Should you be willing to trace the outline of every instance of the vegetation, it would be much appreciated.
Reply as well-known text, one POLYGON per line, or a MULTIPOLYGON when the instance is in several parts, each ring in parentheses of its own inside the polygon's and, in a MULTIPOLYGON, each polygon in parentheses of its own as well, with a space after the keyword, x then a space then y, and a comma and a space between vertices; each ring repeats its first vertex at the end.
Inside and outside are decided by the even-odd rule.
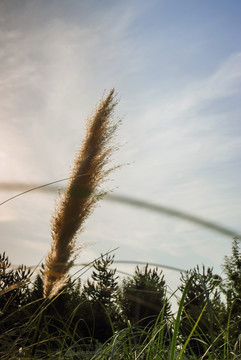
POLYGON ((160 312, 162 321, 167 325, 171 314, 171 307, 166 295, 166 284, 162 272, 158 273, 158 269, 156 268, 152 270, 148 268, 148 264, 146 264, 145 268, 141 269, 137 266, 135 270, 134 276, 123 280, 120 292, 120 302, 123 316, 125 320, 130 322, 131 325, 138 324, 139 327, 146 328, 153 326, 160 312))
POLYGON ((226 277, 225 281, 223 283, 222 289, 226 297, 227 310, 226 315, 226 320, 229 325, 225 332, 227 344, 227 351, 230 351, 230 349, 234 348, 241 353, 241 254, 239 248, 239 240, 236 236, 233 241, 232 248, 232 254, 230 257, 226 256, 223 267, 226 277))
POLYGON ((191 354, 195 354, 198 358, 204 355, 208 348, 212 347, 212 352, 215 353, 214 349, 216 348, 218 335, 222 332, 223 319, 225 312, 225 306, 221 300, 219 285, 222 279, 217 275, 214 275, 212 269, 203 267, 201 273, 200 270, 198 265, 197 267, 181 274, 181 283, 180 290, 183 291, 188 281, 190 280, 190 284, 184 302, 180 325, 180 335, 185 341, 194 328, 193 335, 189 341, 188 348, 191 354))
POLYGON ((77 235, 82 229, 85 220, 90 215, 99 199, 106 193, 102 191, 98 191, 100 185, 113 168, 106 169, 105 167, 108 163, 113 149, 110 142, 116 130, 118 123, 113 123, 112 120, 113 111, 117 103, 115 99, 113 88, 102 102, 101 101, 93 116, 89 119, 87 129, 86 136, 74 162, 73 170, 67 188, 56 209, 52 219, 51 227, 52 243, 51 248, 45 261, 45 267, 43 275, 43 285, 45 297, 53 297, 62 286, 67 281, 69 268, 71 268, 78 253, 76 246, 76 239, 77 235))
POLYGON ((239 274, 240 258, 239 242, 234 238, 231 256, 224 259, 224 268, 226 277, 223 281, 220 276, 213 274, 213 269, 197 267, 181 274, 181 282, 180 289, 183 295, 179 302, 179 309, 176 315, 171 312, 170 300, 167 296, 164 275, 156 268, 152 269, 147 265, 143 268, 136 267, 133 277, 125 277, 119 281, 113 266, 114 256, 102 255, 94 262, 92 276, 82 286, 79 279, 68 281, 55 297, 49 299, 43 298, 43 284, 41 272, 35 278, 34 282, 30 281, 30 271, 20 272, 24 267, 15 270, 11 269, 9 261, 5 254, 1 254, 0 299, 1 310, 0 327, 1 331, 0 342, 0 355, 2 359, 32 358, 41 359, 187 359, 239 359, 240 352, 239 343, 241 330, 240 313, 239 308, 240 304, 239 281, 234 284, 239 274), (16 286, 10 287, 16 279, 16 286))
POLYGON ((107 255, 105 256, 101 255, 100 259, 96 260, 93 265, 94 269, 91 276, 91 280, 88 279, 83 288, 82 295, 84 310, 83 317, 87 326, 88 333, 99 342, 103 343, 109 339, 113 334, 120 317, 117 302, 118 278, 115 274, 117 269, 111 269, 110 267, 113 263, 114 256, 107 255))

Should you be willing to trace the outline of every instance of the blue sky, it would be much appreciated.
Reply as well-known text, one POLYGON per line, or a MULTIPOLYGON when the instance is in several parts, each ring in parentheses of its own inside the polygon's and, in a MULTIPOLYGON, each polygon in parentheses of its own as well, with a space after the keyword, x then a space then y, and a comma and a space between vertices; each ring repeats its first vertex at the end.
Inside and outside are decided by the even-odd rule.
MULTIPOLYGON (((83 139, 86 119, 105 90, 115 87, 120 99, 116 114, 123 119, 117 138, 120 148, 113 156, 113 164, 127 164, 113 174, 104 187, 116 193, 181 210, 228 227, 240 234, 241 133, 240 106, 241 84, 241 5, 239 1, 150 0, 114 1, 97 0, 81 1, 18 1, 13 0, 0 3, 0 169, 0 183, 44 183, 67 177, 75 154, 83 139)), ((224 256, 230 253, 232 239, 182 220, 111 202, 103 201, 86 223, 85 230, 79 237, 79 243, 89 243, 79 258, 80 262, 92 260, 101 253, 117 247, 116 259, 154 262, 187 269, 198 264, 213 266, 218 273, 224 256)), ((1 248, 6 251, 13 263, 37 264, 45 257, 51 243, 50 220, 55 204, 56 194, 45 191, 30 193, 0 207, 1 248)), ((165 270, 168 281, 174 288, 180 275, 165 270)), ((17 192, 2 187, 0 194, 1 202, 17 192)))

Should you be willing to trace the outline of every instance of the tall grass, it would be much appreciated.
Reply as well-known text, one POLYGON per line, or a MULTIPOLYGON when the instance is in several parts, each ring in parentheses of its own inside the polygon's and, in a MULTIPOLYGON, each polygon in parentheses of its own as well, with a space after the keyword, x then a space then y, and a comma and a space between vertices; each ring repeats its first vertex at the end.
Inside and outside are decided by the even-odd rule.
POLYGON ((101 101, 94 114, 89 120, 86 136, 82 146, 76 157, 71 177, 64 195, 54 213, 51 224, 52 232, 52 245, 45 261, 44 279, 44 293, 45 297, 53 297, 61 287, 65 284, 68 272, 72 266, 76 257, 76 235, 82 230, 83 224, 86 219, 90 214, 98 201, 105 193, 96 190, 112 169, 106 169, 105 166, 108 162, 113 149, 110 142, 116 130, 118 123, 114 123, 112 120, 113 111, 117 103, 115 99, 113 88, 106 97, 101 101))
MULTIPOLYGON (((0 317, 0 325, 9 321, 13 324, 13 319, 23 319, 23 321, 18 321, 4 333, 0 334, 0 358, 4 360, 37 359, 56 359, 112 360, 137 360, 175 360, 199 360, 203 359, 218 360, 240 360, 240 353, 229 342, 228 334, 233 330, 228 316, 226 325, 220 328, 220 332, 213 340, 212 344, 207 343, 205 335, 199 330, 199 324, 207 304, 200 311, 200 315, 196 321, 192 321, 193 325, 188 337, 182 342, 179 328, 185 300, 192 279, 189 279, 182 294, 177 312, 171 323, 169 332, 166 331, 166 323, 164 318, 165 304, 152 326, 142 327, 140 322, 133 325, 127 322, 126 327, 115 332, 110 315, 109 322, 113 329, 113 336, 103 344, 97 343, 91 336, 91 328, 88 336, 84 338, 78 328, 83 321, 80 316, 76 322, 76 316, 83 303, 79 303, 72 311, 66 319, 59 317, 55 319, 55 314, 47 311, 68 290, 64 289, 50 299, 38 299, 15 310, 6 317, 0 317), (204 345, 205 351, 201 357, 193 354, 190 342, 194 338, 204 345)), ((85 269, 79 274, 80 278, 85 269)))

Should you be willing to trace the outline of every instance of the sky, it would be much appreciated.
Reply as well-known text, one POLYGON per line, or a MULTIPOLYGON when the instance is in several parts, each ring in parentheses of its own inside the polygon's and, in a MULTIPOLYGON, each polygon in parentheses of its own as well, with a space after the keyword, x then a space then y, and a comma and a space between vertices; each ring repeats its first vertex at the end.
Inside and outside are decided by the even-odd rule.
MULTIPOLYGON (((68 177, 74 157, 84 137, 86 120, 104 93, 115 87, 119 100, 114 117, 123 119, 115 140, 120 149, 113 154, 113 164, 122 165, 102 187, 114 195, 123 196, 178 210, 224 226, 240 234, 241 200, 241 108, 240 104, 241 88, 241 3, 236 0, 148 0, 90 0, 86 1, 68 0, 0 0, 0 203, 22 190, 17 184, 25 184, 27 189, 34 184, 43 184, 68 177)), ((86 223, 83 232, 78 237, 78 244, 86 244, 77 261, 81 263, 92 261, 102 253, 114 250, 116 260, 140 261, 187 269, 203 264, 214 268, 214 272, 221 274, 224 256, 231 254, 232 237, 201 227, 196 224, 145 209, 110 201, 102 200, 86 223)), ((54 190, 33 191, 0 206, 1 251, 5 251, 13 264, 35 265, 43 261, 51 245, 50 222, 57 200, 57 186, 54 190)), ((180 274, 164 268, 167 283, 174 291, 179 282, 180 274)), ((132 274, 134 265, 118 264, 118 269, 132 274)), ((66 181, 57 185, 64 189, 66 181)))

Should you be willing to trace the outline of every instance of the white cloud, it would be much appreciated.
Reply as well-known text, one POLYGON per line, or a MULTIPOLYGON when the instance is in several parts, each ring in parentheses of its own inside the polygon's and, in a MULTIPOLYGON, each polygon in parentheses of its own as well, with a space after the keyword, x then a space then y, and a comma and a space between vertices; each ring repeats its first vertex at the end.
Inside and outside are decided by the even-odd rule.
POLYGON ((31 240, 33 241, 27 240, 22 240, 21 242, 24 247, 27 251, 30 250, 30 251, 33 250, 38 252, 38 254, 42 254, 47 252, 49 248, 49 244, 44 243, 41 241, 31 240))
POLYGON ((11 223, 10 224, 11 227, 11 224, 15 221, 13 220, 17 219, 17 213, 12 209, 6 209, 2 210, 1 208, 0 212, 1 216, 0 217, 0 223, 3 222, 11 223))
MULTIPOLYGON (((122 98, 119 105, 120 113, 125 114, 120 134, 120 142, 129 141, 115 155, 121 163, 131 162, 130 166, 125 166, 113 175, 115 185, 119 186, 118 192, 187 211, 217 221, 239 227, 240 207, 233 189, 238 187, 240 172, 238 168, 230 175, 226 170, 226 163, 233 160, 240 152, 240 131, 230 135, 225 129, 234 125, 233 109, 228 107, 225 113, 220 114, 217 102, 239 94, 241 89, 241 53, 231 54, 229 58, 221 62, 217 59, 217 70, 211 74, 201 77, 199 73, 191 77, 180 68, 180 76, 188 83, 184 87, 172 80, 170 88, 165 85, 169 80, 165 73, 167 59, 160 60, 161 73, 153 74, 154 59, 145 51, 156 48, 158 39, 149 39, 150 43, 144 44, 131 27, 136 16, 134 5, 121 12, 119 6, 111 8, 107 13, 99 9, 104 18, 99 17, 99 12, 94 12, 91 18, 69 21, 62 15, 57 17, 49 7, 50 15, 36 1, 17 16, 11 16, 11 25, 4 25, 1 34, 0 104, 1 138, 1 181, 37 181, 54 180, 68 175, 73 156, 84 132, 85 118, 104 89, 116 85, 122 98), (218 179, 217 168, 227 173, 225 178, 218 179), (33 21, 28 22, 27 9, 33 16, 33 21), (152 81, 156 74, 158 80, 152 81)), ((112 204, 104 206, 86 224, 86 229, 78 240, 94 242, 93 248, 82 256, 89 259, 100 252, 119 246, 118 256, 147 260, 158 256, 162 262, 175 262, 181 267, 186 267, 185 262, 206 259, 218 262, 225 247, 223 243, 220 252, 215 250, 219 244, 210 245, 211 251, 206 251, 207 243, 202 239, 213 236, 199 230, 187 223, 112 204)), ((22 243, 24 247, 41 256, 50 240, 48 221, 54 204, 39 196, 27 206, 23 201, 23 207, 13 204, 13 211, 3 211, 6 220, 16 215, 22 222, 22 227, 16 223, 5 230, 13 249, 14 239, 22 230, 27 237, 22 243), (39 224, 37 234, 34 229, 35 223, 39 224), (41 239, 45 245, 41 249, 41 239), (37 207, 38 212, 31 211, 37 207)), ((163 39, 161 49, 167 47, 168 39, 163 39)), ((236 118, 241 115, 238 108, 236 118)), ((18 255, 14 249, 14 256, 18 255)))

